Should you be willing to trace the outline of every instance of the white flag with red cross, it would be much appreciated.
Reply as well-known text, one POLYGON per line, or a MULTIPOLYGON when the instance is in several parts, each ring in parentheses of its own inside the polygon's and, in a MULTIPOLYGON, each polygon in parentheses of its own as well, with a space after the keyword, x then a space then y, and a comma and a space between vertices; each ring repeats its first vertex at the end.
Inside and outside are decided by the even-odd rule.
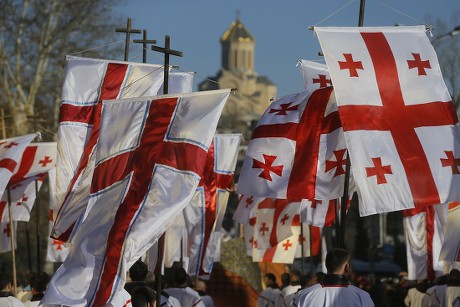
MULTIPOLYGON (((260 197, 269 197, 277 199, 287 199, 291 201, 301 201, 301 199, 310 199, 327 200, 342 197, 345 175, 346 153, 345 143, 332 89, 332 87, 315 90, 313 93, 305 92, 277 98, 266 110, 253 133, 243 164, 238 183, 238 193, 260 197)), ((353 190, 352 184, 349 191, 353 190)))
POLYGON ((37 133, 1 140, 0 141, 0 197, 2 197, 5 192, 5 190, 15 172, 19 166, 22 156, 25 150, 30 143, 35 137, 40 134, 37 133))
POLYGON ((332 226, 335 221, 335 206, 336 200, 323 201, 319 200, 302 200, 300 207, 301 217, 302 223, 319 227, 332 226))
POLYGON ((403 211, 403 222, 406 242, 408 277, 409 280, 419 280, 426 279, 430 281, 435 281, 437 277, 443 275, 444 267, 444 261, 440 261, 439 257, 444 239, 444 235, 447 222, 447 203, 434 206, 429 206, 422 208, 416 208, 403 211))
MULTIPOLYGON (((11 230, 9 222, 0 222, 0 253, 9 252, 11 251, 11 230)), ((15 246, 15 250, 17 247, 17 235, 16 237, 17 229, 17 222, 14 221, 13 224, 15 243, 14 241, 15 246)))
POLYGON ((299 225, 300 202, 293 202, 289 203, 287 200, 275 199, 269 202, 261 202, 256 210, 256 222, 254 232, 254 236, 258 243, 257 249, 266 249, 275 246, 280 242, 293 235, 292 229, 293 225, 299 225))
POLYGON ((235 211, 233 218, 236 221, 242 224, 248 224, 249 222, 249 218, 251 217, 251 213, 254 209, 254 215, 259 203, 264 202, 269 202, 273 201, 269 198, 259 197, 240 195, 239 198, 237 209, 235 211))
POLYGON ((219 118, 226 100, 229 96, 230 90, 217 90, 197 93, 106 101, 103 105, 101 125, 96 155, 96 165, 91 187, 91 194, 85 219, 76 234, 68 257, 53 276, 41 303, 70 305, 81 304, 98 306, 117 301, 125 284, 127 271, 153 244, 167 228, 170 223, 183 209, 191 199, 196 189, 203 171, 208 149, 211 144, 219 118))
POLYGON ((298 240, 298 245, 295 254, 295 258, 308 257, 319 255, 321 254, 321 248, 322 234, 321 227, 318 227, 302 223, 299 227, 298 240), (303 247, 303 252, 301 251, 303 247))
POLYGON ((302 74, 304 81, 305 90, 311 92, 317 89, 327 87, 332 85, 331 79, 326 65, 321 63, 305 60, 301 59, 299 62, 302 74))
MULTIPOLYGON (((193 215, 198 217, 194 223, 188 227, 190 248, 190 256, 189 271, 191 275, 198 276, 205 276, 210 274, 215 260, 220 259, 220 245, 221 229, 230 193, 233 189, 234 183, 234 174, 237 162, 240 141, 242 137, 241 134, 218 134, 214 136, 213 143, 208 152, 207 160, 202 178, 195 193, 200 195, 194 197, 184 210, 185 215, 190 216, 189 212, 192 210, 199 213, 193 215)), ((191 222, 191 218, 187 216, 187 220, 191 222)))
MULTIPOLYGON (((55 167, 57 150, 56 143, 31 143, 24 151, 20 162, 15 169, 13 175, 8 184, 10 192, 12 219, 16 221, 29 221, 30 217, 30 213, 35 202, 36 196, 36 190, 39 191, 46 176, 47 172, 55 167)), ((8 194, 4 193, 0 202, 0 214, 2 222, 9 222, 8 205, 8 194)))
MULTIPOLYGON (((69 252, 69 247, 65 246, 64 242, 48 237, 47 254, 47 261, 54 262, 63 262, 67 256, 69 252)), ((57 210, 59 209, 54 201, 56 176, 56 169, 54 168, 48 171, 49 183, 49 193, 50 197, 49 204, 49 217, 48 215, 49 223, 49 231, 51 232, 53 227, 55 218, 56 218, 57 210)))
POLYGON ((452 202, 448 204, 448 210, 447 223, 446 228, 445 237, 440 254, 440 260, 452 262, 453 261, 460 262, 460 239, 459 235, 460 231, 460 202, 452 202))
POLYGON ((315 28, 331 75, 345 137, 351 160, 353 174, 358 187, 360 199, 360 216, 366 216, 372 214, 420 207, 458 200, 460 196, 460 189, 454 188, 460 185, 459 169, 460 143, 460 132, 456 112, 442 77, 436 54, 426 35, 424 25, 415 27, 359 28, 315 28))
POLYGON ((265 249, 258 249, 257 247, 253 247, 252 256, 253 261, 256 262, 284 263, 293 263, 297 249, 299 245, 300 227, 293 227, 291 236, 281 241, 276 245, 272 247, 265 249))
POLYGON ((52 236, 63 241, 67 241, 79 219, 83 216, 88 200, 90 186, 94 169, 94 152, 99 137, 101 109, 103 100, 157 95, 158 91, 163 84, 163 70, 162 65, 122 62, 66 56, 66 71, 62 90, 58 131, 58 149, 56 181, 56 203, 60 206, 53 231, 52 236))

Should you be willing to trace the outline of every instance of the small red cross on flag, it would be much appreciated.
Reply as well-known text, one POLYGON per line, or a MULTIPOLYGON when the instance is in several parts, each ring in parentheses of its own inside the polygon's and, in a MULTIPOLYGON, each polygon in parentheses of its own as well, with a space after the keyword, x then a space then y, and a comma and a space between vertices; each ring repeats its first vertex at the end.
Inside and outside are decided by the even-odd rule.
POLYGON ((305 90, 311 92, 317 89, 328 86, 332 85, 331 79, 326 65, 322 63, 304 60, 300 60, 299 62, 304 81, 305 90))
POLYGON ((451 167, 446 167, 448 162, 440 163, 441 159, 446 159, 446 152, 452 152, 452 157, 460 157, 459 146, 460 133, 456 111, 442 77, 436 54, 427 37, 423 26, 416 27, 362 28, 315 28, 333 81, 339 112, 352 165, 353 176, 360 192, 360 214, 364 216, 377 213, 432 205, 460 199, 460 189, 453 188, 460 185, 460 177, 453 172, 451 167))

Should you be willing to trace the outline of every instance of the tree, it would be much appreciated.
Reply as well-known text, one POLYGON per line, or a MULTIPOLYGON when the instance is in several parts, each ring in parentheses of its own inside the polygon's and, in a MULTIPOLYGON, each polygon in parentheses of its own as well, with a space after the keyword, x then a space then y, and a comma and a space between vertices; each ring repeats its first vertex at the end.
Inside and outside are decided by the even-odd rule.
MULTIPOLYGON (((4 108, 12 117, 12 130, 8 131, 10 136, 22 135, 30 132, 31 126, 27 124, 27 116, 34 115, 34 109, 41 110, 54 115, 47 118, 49 130, 53 131, 57 118, 58 109, 64 65, 65 55, 97 46, 113 41, 115 25, 109 22, 113 21, 112 8, 121 0, 3 0, 0 8, 0 107, 4 108)), ((105 54, 111 50, 104 49, 105 54)))

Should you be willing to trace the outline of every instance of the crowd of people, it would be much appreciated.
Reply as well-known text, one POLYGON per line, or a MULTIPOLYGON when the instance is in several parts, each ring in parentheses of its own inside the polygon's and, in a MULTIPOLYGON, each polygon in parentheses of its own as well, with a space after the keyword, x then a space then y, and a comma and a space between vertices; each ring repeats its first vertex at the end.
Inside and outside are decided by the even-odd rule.
POLYGON ((265 289, 260 292, 258 299, 258 307, 285 307, 292 306, 296 307, 317 306, 323 307, 330 306, 364 306, 387 307, 445 307, 460 307, 460 272, 454 268, 448 275, 441 276, 434 283, 430 283, 426 280, 413 281, 407 280, 407 274, 402 274, 394 278, 371 278, 367 275, 357 276, 353 274, 350 264, 350 256, 345 249, 333 249, 327 253, 325 265, 328 273, 318 272, 314 276, 308 275, 301 276, 298 271, 282 274, 280 278, 282 285, 278 285, 274 274, 268 272, 264 277, 265 289))
MULTIPOLYGON (((192 279, 183 268, 179 267, 172 270, 171 276, 161 278, 160 306, 165 307, 214 307, 213 298, 206 294, 206 285, 201 279, 192 279)), ((39 305, 49 281, 49 275, 43 272, 30 275, 27 282, 18 293, 14 294, 11 274, 1 272, 0 275, 0 307, 34 307, 39 305)), ((130 306, 135 307, 152 307, 156 306, 158 288, 153 274, 149 272, 146 264, 138 259, 129 270, 126 283, 124 289, 124 297, 126 297, 126 307, 130 306)))
MULTIPOLYGON (((263 279, 266 288, 260 292, 257 303, 257 307, 282 307, 331 306, 336 307, 347 306, 403 307, 407 306, 416 307, 449 307, 460 306, 460 271, 454 269, 447 275, 439 277, 435 283, 430 283, 425 280, 409 281, 406 275, 400 274, 398 278, 375 279, 371 281, 368 275, 355 276, 351 269, 349 253, 345 249, 335 248, 327 253, 325 263, 328 273, 317 272, 314 276, 306 275, 302 276, 298 271, 281 274, 279 286, 275 274, 267 273, 263 279)), ((212 297, 206 294, 206 283, 199 279, 192 279, 182 267, 173 268, 166 277, 161 278, 161 288, 156 284, 154 276, 143 261, 137 260, 129 270, 127 281, 124 288, 127 299, 127 306, 140 307, 156 307, 157 295, 156 291, 160 290, 160 305, 166 307, 215 307, 212 297)), ((39 306, 49 280, 48 274, 42 272, 29 275, 26 283, 18 293, 13 294, 12 275, 4 272, 0 274, 0 307, 39 306)))

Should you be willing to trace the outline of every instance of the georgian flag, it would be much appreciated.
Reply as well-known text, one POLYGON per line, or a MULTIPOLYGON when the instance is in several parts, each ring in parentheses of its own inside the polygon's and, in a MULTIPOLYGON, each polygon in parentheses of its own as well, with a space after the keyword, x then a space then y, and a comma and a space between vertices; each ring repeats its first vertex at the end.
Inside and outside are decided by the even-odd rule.
MULTIPOLYGON (((314 91, 313 93, 305 92, 282 97, 277 99, 270 105, 261 118, 254 132, 245 157, 239 179, 238 188, 238 193, 260 197, 269 197, 277 199, 287 199, 291 201, 300 201, 306 199, 328 200, 342 197, 345 176, 346 148, 342 130, 331 87, 314 91)), ((353 190, 352 183, 349 191, 353 190)))
POLYGON ((118 301, 125 283, 127 271, 135 261, 144 255, 191 199, 203 172, 207 151, 211 144, 220 115, 230 90, 218 90, 187 94, 104 101, 94 174, 91 186, 91 194, 85 218, 75 236, 69 255, 51 279, 42 302, 48 304, 76 305, 81 304, 99 306, 118 301))
POLYGON ((269 202, 273 201, 269 198, 259 197, 240 195, 238 205, 233 217, 234 220, 242 224, 248 224, 251 216, 251 212, 257 212, 255 211, 258 207, 259 203, 264 202, 269 202))
POLYGON ((0 141, 0 197, 2 197, 8 184, 9 184, 11 178, 14 174, 20 163, 23 154, 26 148, 35 137, 40 134, 37 133, 1 140, 0 141))
POLYGON ((66 56, 66 70, 61 98, 60 115, 58 130, 58 149, 56 183, 56 203, 60 208, 58 212, 54 227, 51 235, 57 239, 67 241, 77 221, 83 216, 89 196, 89 189, 93 175, 95 159, 94 154, 99 135, 101 110, 103 100, 157 95, 158 91, 163 84, 163 67, 158 65, 112 61, 66 56))
POLYGON ((300 205, 301 219, 304 224, 312 225, 318 227, 332 226, 335 221, 335 204, 336 200, 330 200, 326 202, 315 200, 302 200, 300 205))
POLYGON ((270 202, 261 202, 256 210, 256 222, 254 230, 254 236, 258 243, 257 249, 266 249, 275 246, 280 242, 293 235, 292 229, 293 225, 299 225, 299 221, 300 203, 295 202, 289 203, 285 200, 277 199, 270 202))
POLYGON ((442 245, 444 241, 444 235, 447 222, 447 203, 434 206, 429 206, 422 208, 417 208, 403 211, 403 222, 406 241, 408 276, 408 280, 416 280, 427 279, 430 281, 435 281, 437 277, 443 275, 444 267, 444 261, 440 261, 440 254, 442 245))
POLYGON ((460 196, 460 179, 457 161, 460 155, 460 133, 456 111, 442 77, 436 54, 426 35, 424 25, 414 27, 360 28, 315 28, 333 81, 340 117, 345 133, 345 138, 350 155, 353 174, 358 187, 360 202, 360 215, 365 216, 377 213, 421 207, 458 200, 460 196))
MULTIPOLYGON (((48 171, 54 168, 56 163, 56 143, 31 143, 25 149, 20 162, 15 169, 13 175, 8 184, 10 191, 11 203, 12 219, 16 221, 29 221, 30 217, 30 213, 35 202, 36 196, 36 190, 39 191, 48 171)), ((9 222, 8 205, 8 194, 4 193, 0 202, 0 214, 2 222, 9 222)))
POLYGON ((205 276, 210 274, 215 260, 220 259, 220 245, 221 229, 230 193, 233 189, 234 183, 234 173, 236 166, 240 142, 241 140, 241 134, 215 134, 213 143, 208 152, 207 160, 202 178, 193 198, 184 210, 188 226, 190 250, 190 256, 189 273, 194 276, 205 276))
POLYGON ((301 71, 304 81, 305 90, 311 92, 317 89, 327 87, 332 85, 331 79, 326 65, 324 64, 306 60, 301 59, 299 62, 301 69, 301 71))

